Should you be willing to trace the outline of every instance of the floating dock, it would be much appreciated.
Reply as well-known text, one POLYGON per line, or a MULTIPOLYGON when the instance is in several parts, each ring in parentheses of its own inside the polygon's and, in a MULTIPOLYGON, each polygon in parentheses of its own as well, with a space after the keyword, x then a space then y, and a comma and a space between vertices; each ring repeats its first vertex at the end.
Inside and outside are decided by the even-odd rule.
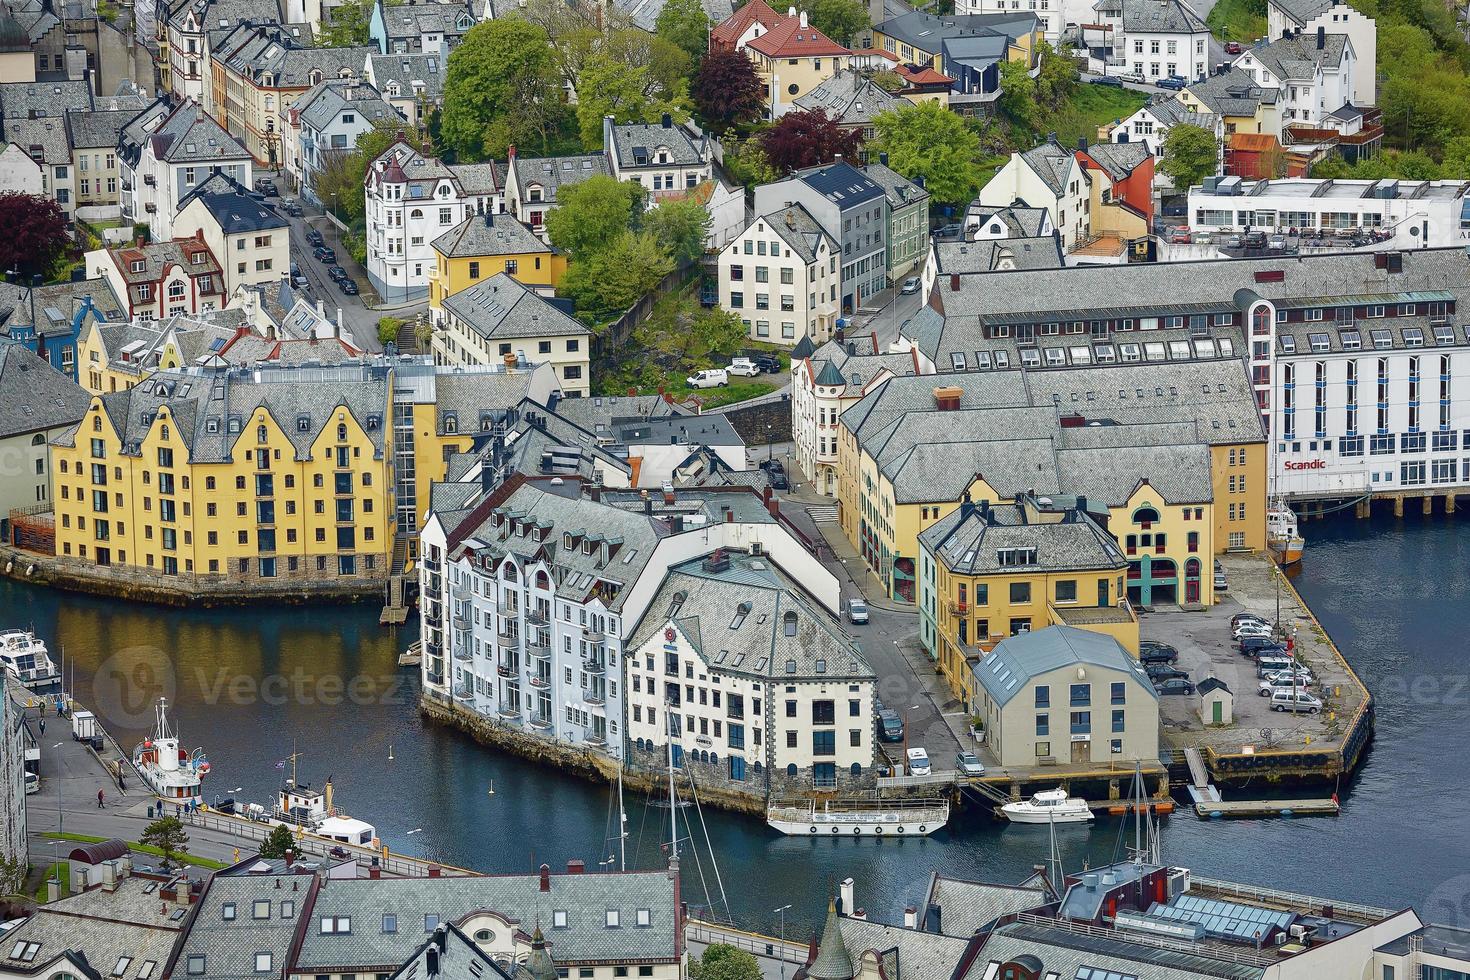
POLYGON ((1260 818, 1275 817, 1337 816, 1341 808, 1336 799, 1308 799, 1304 800, 1205 801, 1195 803, 1196 814, 1203 819, 1260 818))

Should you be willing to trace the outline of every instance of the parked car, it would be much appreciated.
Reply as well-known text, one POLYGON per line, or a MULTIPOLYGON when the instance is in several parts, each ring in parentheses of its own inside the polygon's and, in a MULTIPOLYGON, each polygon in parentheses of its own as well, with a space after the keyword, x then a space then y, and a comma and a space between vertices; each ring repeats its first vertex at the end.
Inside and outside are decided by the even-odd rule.
POLYGON ((759 468, 765 471, 769 477, 772 489, 777 490, 790 490, 790 484, 782 463, 778 460, 770 459, 761 461, 759 468))
POLYGON ((1188 80, 1181 76, 1175 75, 1171 75, 1167 77, 1159 79, 1155 84, 1160 88, 1177 91, 1182 90, 1188 85, 1188 80))
POLYGON ((1238 55, 1242 53, 1242 45, 1236 41, 1230 41, 1225 44, 1225 50, 1227 54, 1238 55))
POLYGON ((958 223, 949 223, 935 230, 933 234, 937 238, 957 238, 961 236, 962 232, 962 225, 958 223))
POLYGON ((985 767, 974 754, 970 752, 963 751, 956 754, 956 766, 959 773, 967 777, 979 777, 985 774, 985 767))
POLYGON ((1154 686, 1157 693, 1162 696, 1175 695, 1190 695, 1195 693, 1195 685, 1187 679, 1177 678, 1172 678, 1155 682, 1154 686))
MULTIPOLYGON (((1236 613, 1232 618, 1231 623, 1232 629, 1247 621, 1251 621, 1265 624, 1266 620, 1259 616, 1248 612, 1236 613)), ((1220 570, 1217 564, 1216 572, 1220 570)))
POLYGON ((292 262, 290 266, 290 273, 292 285, 299 288, 308 286, 308 280, 297 263, 292 262))
POLYGON ((699 371, 685 379, 687 385, 692 388, 709 388, 725 386, 729 383, 728 372, 724 369, 713 368, 699 371))
POLYGON ((268 178, 262 177, 255 180, 254 187, 257 192, 269 197, 279 196, 279 191, 272 180, 268 178))
POLYGON ((900 292, 904 295, 911 295, 919 292, 921 284, 919 277, 908 277, 902 284, 900 292))
POLYGON ((1246 233, 1244 237, 1244 245, 1248 248, 1266 248, 1268 240, 1266 233, 1261 231, 1252 231, 1246 233))
POLYGON ((729 375, 748 377, 757 377, 761 372, 761 368, 748 358, 738 357, 733 359, 726 370, 729 375))
POLYGON ((320 247, 324 246, 324 239, 320 232, 314 229, 308 229, 305 234, 305 238, 309 245, 316 247, 320 247))
POLYGON ((776 355, 768 353, 756 352, 747 355, 748 359, 754 363, 763 371, 767 373, 779 373, 782 369, 781 359, 776 355))
POLYGON ((1230 235, 1225 242, 1225 247, 1237 249, 1243 247, 1243 238, 1239 235, 1230 235))
POLYGON ((298 202, 293 199, 285 199, 280 206, 281 210, 290 217, 300 218, 303 212, 298 202))
POLYGON ((1212 233, 1196 231, 1191 233, 1190 238, 1191 243, 1196 244, 1210 244, 1213 240, 1212 233))
POLYGON ((1152 681, 1156 682, 1173 678, 1189 678, 1188 672, 1167 664, 1147 664, 1144 669, 1152 681))
POLYGON ((1261 680, 1265 681, 1290 683, 1294 676, 1299 686, 1308 687, 1316 685, 1316 678, 1312 671, 1304 665, 1295 666, 1269 672, 1261 680))
POLYGON ((1191 241, 1191 232, 1187 225, 1170 229, 1167 233, 1167 242, 1171 244, 1189 244, 1191 241))
POLYGON ((878 707, 876 713, 879 739, 884 742, 894 743, 903 741, 905 733, 902 720, 898 713, 892 709, 884 707, 878 707))
POLYGON ((1139 644, 1140 661, 1145 664, 1171 664, 1178 661, 1178 650, 1170 645, 1156 641, 1142 640, 1139 644))
POLYGON ((313 250, 314 257, 320 262, 327 265, 334 265, 337 261, 336 253, 334 249, 326 246, 320 246, 313 250))
POLYGON ((1090 82, 1095 85, 1099 85, 1120 88, 1124 87, 1123 80, 1117 76, 1102 75, 1090 78, 1090 82))
POLYGON ((1249 637, 1271 637, 1274 631, 1268 624, 1249 622, 1245 622, 1233 628, 1232 633, 1232 639, 1239 640, 1249 637))
POLYGON ((1117 74, 1111 77, 1117 78, 1120 82, 1129 82, 1137 84, 1142 84, 1145 80, 1141 72, 1126 72, 1117 74))
POLYGON ((358 286, 354 281, 350 279, 337 280, 337 285, 340 291, 345 295, 359 295, 360 291, 358 286))
POLYGON ((1252 636, 1243 638, 1238 642, 1238 648, 1243 655, 1250 657, 1255 657, 1273 651, 1279 651, 1284 652, 1284 645, 1271 637, 1252 636))
POLYGON ((1284 251, 1287 247, 1287 242, 1285 237, 1281 235, 1273 235, 1268 239, 1267 248, 1271 250, 1284 251))
POLYGON ((1305 691, 1299 691, 1282 690, 1271 695, 1270 704, 1272 710, 1282 712, 1290 711, 1317 714, 1324 707, 1321 699, 1305 691))
POLYGON ((327 273, 332 280, 336 281, 341 281, 350 277, 340 265, 332 265, 327 268, 327 273))
POLYGON ((329 856, 338 859, 345 860, 351 856, 347 850, 339 845, 329 848, 329 856))
POLYGON ((867 624, 869 620, 869 610, 862 598, 850 598, 847 603, 847 613, 849 621, 855 624, 867 624))
POLYGON ((1294 683, 1292 677, 1288 676, 1284 678, 1279 677, 1262 679, 1258 683, 1258 692, 1261 697, 1268 697, 1279 691, 1305 690, 1313 685, 1298 677, 1294 683))
POLYGON ((1224 574, 1217 572, 1213 578, 1213 584, 1215 592, 1227 592, 1229 589, 1228 580, 1224 574))
POLYGON ((1292 669, 1294 664, 1292 659, 1284 655, 1284 650, 1280 653, 1261 658, 1257 662, 1257 673, 1258 679, 1263 679, 1268 676, 1292 669))
POLYGON ((931 769, 926 750, 921 747, 907 749, 906 756, 909 775, 926 776, 931 774, 931 769))

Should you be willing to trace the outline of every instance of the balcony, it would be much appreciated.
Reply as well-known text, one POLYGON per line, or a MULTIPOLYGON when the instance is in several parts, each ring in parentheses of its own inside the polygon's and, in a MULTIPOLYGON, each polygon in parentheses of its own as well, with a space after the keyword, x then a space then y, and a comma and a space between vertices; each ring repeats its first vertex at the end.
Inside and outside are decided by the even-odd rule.
POLYGON ((468 702, 473 701, 475 694, 472 681, 465 680, 456 685, 454 692, 454 696, 456 700, 468 702))
POLYGON ((583 701, 590 706, 602 706, 606 704, 606 698, 605 691, 592 690, 583 688, 583 701))
POLYGON ((423 617, 425 625, 435 629, 442 628, 442 618, 438 613, 430 612, 425 612, 423 617))
POLYGON ((427 655, 432 658, 442 658, 442 648, 441 644, 432 641, 425 644, 424 650, 427 655))
POLYGON ((468 662, 473 659, 473 654, 471 649, 468 644, 457 644, 453 652, 453 659, 457 661, 468 662))
POLYGON ((606 667, 605 663, 598 659, 583 659, 582 668, 586 673, 593 675, 605 675, 606 667))
POLYGON ((427 672, 425 676, 426 683, 431 686, 442 687, 444 683, 444 677, 442 673, 427 672))
POLYGON ((539 730, 548 730, 552 728, 552 723, 549 717, 537 714, 532 716, 529 720, 530 727, 539 730))
POLYGON ((949 605, 951 615, 966 615, 968 612, 968 604, 963 602, 951 602, 949 605))
POLYGON ((451 593, 453 597, 458 600, 467 600, 471 595, 471 591, 467 580, 462 580, 452 587, 451 593))
POLYGON ((521 720, 521 712, 519 707, 505 706, 500 709, 497 713, 500 718, 507 720, 512 720, 518 722, 521 720))
POLYGON ((549 677, 538 674, 534 674, 529 678, 529 682, 532 687, 539 689, 547 689, 550 685, 549 677))
POLYGON ((502 663, 497 665, 497 672, 499 676, 507 678, 516 677, 519 675, 519 666, 512 664, 502 663))
POLYGON ((440 570, 440 566, 439 562, 431 558, 425 557, 421 559, 421 565, 426 571, 437 572, 440 570))
POLYGON ((468 631, 472 628, 472 623, 468 615, 460 612, 453 617, 453 626, 455 630, 468 631))
POLYGON ((588 628, 583 628, 583 637, 589 643, 603 643, 606 638, 605 632, 588 628))
POLYGON ((606 735, 593 732, 587 734, 584 740, 587 745, 601 748, 607 745, 606 735))
POLYGON ((527 613, 527 620, 531 625, 542 626, 546 626, 549 622, 546 613, 541 609, 532 610, 527 613))
POLYGON ((156 186, 156 176, 150 173, 143 176, 143 183, 148 186, 156 186))
POLYGON ((531 656, 543 659, 549 659, 550 655, 550 645, 549 638, 537 638, 533 637, 528 639, 526 647, 531 656))

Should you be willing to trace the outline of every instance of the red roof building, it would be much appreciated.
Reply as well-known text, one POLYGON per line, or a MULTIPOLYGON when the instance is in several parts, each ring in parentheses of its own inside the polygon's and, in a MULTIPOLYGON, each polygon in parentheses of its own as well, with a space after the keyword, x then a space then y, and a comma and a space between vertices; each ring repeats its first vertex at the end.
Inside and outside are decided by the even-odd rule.
POLYGON ((735 51, 742 50, 746 42, 769 30, 781 21, 782 17, 763 0, 749 0, 746 4, 710 31, 710 51, 720 50, 735 51))

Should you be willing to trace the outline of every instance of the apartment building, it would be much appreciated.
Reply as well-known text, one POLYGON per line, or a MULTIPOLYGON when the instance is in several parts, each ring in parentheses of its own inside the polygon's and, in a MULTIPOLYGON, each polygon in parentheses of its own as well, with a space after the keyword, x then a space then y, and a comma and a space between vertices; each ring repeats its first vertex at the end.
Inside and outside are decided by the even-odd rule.
POLYGON ((927 256, 931 245, 929 222, 930 196, 925 187, 925 179, 921 174, 911 181, 889 168, 887 154, 879 153, 877 161, 863 167, 863 174, 882 188, 887 200, 888 225, 885 238, 887 249, 887 274, 891 282, 897 283, 914 271, 927 256))
POLYGON ((69 111, 66 115, 67 140, 71 150, 74 175, 75 200, 78 207, 117 207, 122 201, 121 178, 117 158, 119 135, 123 129, 138 113, 132 109, 69 111))
POLYGON ((191 99, 173 105, 161 98, 135 117, 122 131, 118 141, 118 167, 121 180, 123 217, 131 221, 147 224, 155 242, 174 237, 173 222, 182 199, 217 172, 244 186, 253 186, 254 163, 248 150, 191 99))
POLYGON ((1088 497, 1058 499, 1025 493, 1009 500, 963 499, 960 506, 920 534, 919 589, 920 639, 957 698, 970 707, 976 703, 975 665, 1003 639, 1059 625, 1102 633, 1132 655, 1138 652, 1138 621, 1127 601, 1127 558, 1105 528, 1088 511, 1088 497))
POLYGON ((780 572, 763 553, 719 551, 671 567, 630 639, 626 659, 627 738, 632 759, 652 769, 672 755, 675 765, 693 768, 701 783, 760 797, 822 789, 856 790, 871 787, 875 757, 874 673, 857 644, 799 584, 780 572))
POLYGON ((682 124, 675 124, 671 114, 665 113, 658 124, 617 124, 613 116, 604 117, 603 152, 615 179, 635 181, 648 192, 648 200, 654 205, 664 200, 683 198, 712 177, 712 156, 708 137, 702 134, 697 138, 682 124))
POLYGON ((175 316, 162 320, 135 320, 110 323, 93 322, 84 327, 79 337, 78 352, 80 362, 79 383, 93 396, 133 388, 157 370, 172 370, 195 365, 231 344, 240 335, 237 327, 218 324, 206 318, 175 316))
POLYGON ((507 159, 504 189, 505 210, 544 236, 545 215, 556 206, 558 188, 578 183, 594 175, 611 175, 612 168, 605 153, 552 158, 519 158, 512 146, 507 159))
POLYGON ((1023 62, 1032 73, 1039 71, 1039 47, 1046 30, 1045 24, 1057 14, 1047 8, 1054 0, 1037 0, 1038 11, 1019 10, 1019 0, 1011 0, 1009 8, 1002 9, 999 0, 985 0, 981 5, 994 8, 990 11, 957 11, 954 15, 942 16, 924 11, 906 11, 898 15, 874 20, 872 47, 893 57, 900 65, 911 66, 937 73, 916 75, 925 89, 940 89, 948 79, 947 106, 964 116, 986 112, 1000 96, 1000 65, 1005 62, 1023 62))
POLYGON ((1296 34, 1275 39, 1265 45, 1248 48, 1231 66, 1244 72, 1262 89, 1276 90, 1281 126, 1299 124, 1314 128, 1334 128, 1329 117, 1346 107, 1354 106, 1357 99, 1355 87, 1357 55, 1347 33, 1328 33, 1326 25, 1319 25, 1311 35, 1296 34))
POLYGON ((215 112, 210 82, 211 45, 241 23, 282 25, 287 19, 278 0, 185 0, 185 2, 162 3, 158 26, 166 35, 159 43, 160 55, 168 65, 163 77, 165 89, 177 100, 189 99, 204 105, 211 113, 215 112))
POLYGON ((432 343, 435 364, 461 366, 515 362, 551 365, 563 396, 576 398, 590 394, 590 354, 592 330, 505 272, 499 272, 482 281, 443 299, 438 308, 437 326, 432 343))
POLYGON ((1185 0, 1099 0, 1093 7, 1097 23, 1083 29, 1090 44, 1092 34, 1101 33, 1102 68, 1105 74, 1133 74, 1149 81, 1173 77, 1192 80, 1204 78, 1210 71, 1210 31, 1204 21, 1185 0))
POLYGON ((426 125, 429 116, 434 109, 442 105, 445 59, 435 54, 387 54, 369 53, 365 64, 364 77, 415 131, 426 125))
MULTIPOLYGON (((767 28, 744 31, 736 47, 750 59, 765 88, 767 111, 770 118, 778 118, 791 108, 797 99, 816 88, 839 71, 847 67, 854 56, 854 52, 830 38, 808 20, 808 13, 792 7, 785 17, 779 17, 767 28)), ((760 18, 751 23, 760 24, 760 18)))
POLYGON ((429 2, 410 4, 396 4, 378 0, 372 5, 368 28, 369 38, 383 54, 432 54, 444 59, 477 20, 468 2, 429 2))
POLYGON ((446 298, 502 272, 543 295, 550 295, 566 272, 568 260, 564 253, 543 241, 526 226, 508 215, 487 210, 471 214, 460 224, 431 241, 434 260, 429 296, 430 312, 436 323, 442 321, 442 305, 446 298))
POLYGON ((1108 137, 1113 143, 1138 143, 1147 145, 1153 154, 1156 174, 1155 179, 1160 185, 1173 186, 1169 178, 1157 169, 1163 160, 1164 142, 1172 128, 1177 125, 1188 125, 1200 128, 1212 134, 1222 153, 1225 135, 1223 118, 1212 111, 1192 111, 1179 99, 1166 95, 1153 97, 1132 115, 1121 120, 1111 128, 1108 137))
POLYGON ((837 241, 799 202, 757 218, 721 251, 719 261, 720 307, 740 317, 751 339, 794 346, 804 339, 823 344, 835 333, 838 318, 839 258, 837 241))
POLYGON ((408 299, 426 295, 434 264, 432 242, 465 220, 473 210, 455 170, 436 158, 426 156, 405 141, 398 140, 370 163, 365 180, 366 216, 368 229, 366 270, 376 290, 384 297, 408 299))
POLYGON ((224 308, 227 299, 220 261, 201 237, 100 249, 86 254, 85 259, 88 278, 105 280, 124 306, 123 313, 130 319, 159 319, 177 314, 196 314, 224 308))
MULTIPOLYGON (((871 141, 875 133, 872 120, 881 113, 894 111, 912 103, 901 95, 891 94, 871 80, 871 73, 852 68, 845 68, 795 100, 794 108, 802 110, 821 110, 838 123, 840 128, 857 134, 863 142, 871 141)), ((865 150, 861 154, 861 162, 868 163, 868 154, 865 150)))
POLYGON ((221 266, 224 295, 233 298, 240 287, 252 285, 267 286, 276 284, 291 271, 289 221, 267 203, 223 174, 214 174, 183 198, 174 221, 175 232, 182 237, 195 238, 205 244, 221 266))
POLYGON ((1353 90, 1359 106, 1376 105, 1377 99, 1376 20, 1341 0, 1269 0, 1267 7, 1267 37, 1273 39, 1299 33, 1309 37, 1315 36, 1319 27, 1329 34, 1346 34, 1354 53, 1353 90))
MULTIPOLYGON (((0 453, 8 461, 0 475, 0 512, 8 516, 13 509, 44 507, 51 502, 52 482, 47 444, 71 428, 88 409, 88 395, 74 380, 49 366, 35 354, 16 343, 0 339, 0 389, 7 393, 0 415, 0 453)), ((0 853, 13 854, 17 846, 24 850, 23 836, 18 842, 0 827, 0 853)), ((8 543, 9 533, 0 533, 8 543)))
POLYGON ((287 111, 285 118, 287 135, 283 142, 285 170, 302 196, 321 205, 316 188, 317 177, 330 160, 354 149, 360 137, 379 125, 403 125, 405 121, 371 84, 353 78, 349 79, 323 79, 299 97, 287 111))

